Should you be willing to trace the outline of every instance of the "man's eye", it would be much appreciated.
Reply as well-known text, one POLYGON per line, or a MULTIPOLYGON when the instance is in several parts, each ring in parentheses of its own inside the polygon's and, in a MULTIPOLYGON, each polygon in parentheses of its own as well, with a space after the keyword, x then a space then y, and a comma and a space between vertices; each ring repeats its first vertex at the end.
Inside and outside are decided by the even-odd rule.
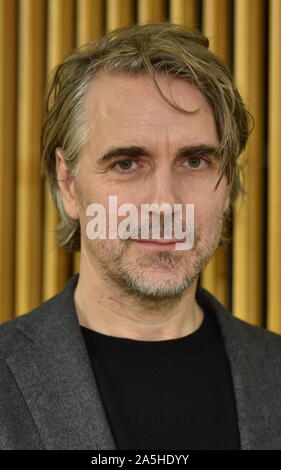
POLYGON ((134 160, 126 159, 128 160, 123 160, 118 162, 113 165, 113 167, 117 172, 122 173, 130 173, 128 172, 133 171, 137 168, 136 167, 132 168, 133 163, 134 164, 136 165, 136 163, 134 160))
MULTIPOLYGON (((200 166, 200 161, 201 161, 206 164, 208 164, 208 162, 202 158, 200 157, 194 157, 186 160, 187 165, 192 168, 199 168, 200 166)), ((202 165, 201 166, 202 168, 202 165)), ((204 165, 203 166, 204 168, 204 165)))

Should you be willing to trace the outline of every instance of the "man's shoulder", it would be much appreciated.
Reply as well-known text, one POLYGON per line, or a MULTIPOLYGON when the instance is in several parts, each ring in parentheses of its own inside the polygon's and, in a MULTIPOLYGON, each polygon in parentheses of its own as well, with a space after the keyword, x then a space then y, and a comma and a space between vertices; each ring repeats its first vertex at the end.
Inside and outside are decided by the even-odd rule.
POLYGON ((13 350, 16 345, 18 348, 18 343, 22 338, 22 334, 29 336, 30 332, 30 340, 34 335, 34 331, 38 331, 42 330, 42 334, 49 329, 60 326, 60 320, 64 314, 65 310, 73 308, 73 294, 77 279, 77 274, 69 280, 64 288, 58 293, 31 310, 19 316, 10 319, 0 324, 0 358, 7 357, 13 350))
POLYGON ((264 349, 268 355, 268 358, 273 358, 274 355, 277 358, 281 366, 281 336, 279 333, 271 331, 262 326, 253 325, 248 322, 233 315, 232 314, 233 323, 235 323, 240 331, 243 332, 243 336, 241 336, 241 340, 248 340, 253 350, 257 347, 264 348, 264 349))
POLYGON ((56 298, 58 294, 57 295, 46 301, 42 303, 38 306, 30 311, 6 321, 0 324, 0 358, 6 357, 13 351, 15 346, 21 341, 22 333, 25 329, 25 326, 32 325, 39 323, 42 319, 42 315, 44 315, 55 305, 57 300, 56 298))
POLYGON ((264 327, 252 324, 236 316, 235 312, 231 312, 224 307, 217 298, 206 289, 201 286, 199 288, 199 296, 205 307, 214 314, 216 318, 225 341, 232 342, 242 345, 241 347, 250 349, 258 355, 259 352, 265 352, 272 355, 272 354, 281 361, 281 334, 270 331, 264 327))

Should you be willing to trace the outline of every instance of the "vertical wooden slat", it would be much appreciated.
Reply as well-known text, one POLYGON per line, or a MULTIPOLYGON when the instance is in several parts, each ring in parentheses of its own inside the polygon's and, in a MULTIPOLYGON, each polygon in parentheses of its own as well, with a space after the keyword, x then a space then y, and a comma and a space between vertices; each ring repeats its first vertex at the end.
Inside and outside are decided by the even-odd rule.
MULTIPOLYGON (((209 38, 210 44, 210 50, 220 57, 226 64, 229 60, 230 32, 229 16, 230 10, 230 4, 229 0, 205 0, 203 4, 203 33, 209 38)), ((228 253, 228 247, 224 245, 218 247, 217 251, 201 274, 200 280, 201 285, 209 291, 226 307, 230 307, 227 302, 228 298, 228 282, 227 275, 228 253)))
MULTIPOLYGON (((77 10, 76 33, 76 42, 77 46, 79 46, 95 40, 101 36, 103 32, 103 25, 104 21, 103 14, 103 0, 97 0, 94 2, 91 0, 77 0, 77 10)), ((80 271, 80 252, 73 253, 73 273, 76 273, 80 271)))
POLYGON ((77 0, 76 30, 76 41, 77 47, 91 41, 93 41, 100 37, 103 31, 103 0, 77 0))
POLYGON ((145 22, 162 21, 166 19, 164 17, 163 19, 164 5, 164 1, 162 0, 138 0, 138 13, 137 11, 138 23, 140 24, 147 23, 145 22))
MULTIPOLYGON (((56 248, 55 233, 54 231, 59 221, 59 217, 55 208, 54 203, 51 197, 49 188, 46 182, 45 186, 44 229, 44 258, 43 297, 44 301, 54 295, 63 288, 70 276, 71 272, 72 256, 68 253, 61 249, 56 248)), ((47 48, 47 68, 49 73, 69 52, 74 45, 74 4, 73 0, 48 0, 48 24, 47 29, 48 33, 47 48)))
POLYGON ((244 99, 255 119, 255 128, 250 137, 247 150, 243 156, 247 163, 245 170, 245 184, 247 193, 245 204, 239 199, 235 207, 233 258, 233 311, 236 316, 250 323, 258 325, 262 325, 262 305, 264 286, 262 277, 263 265, 262 243, 263 239, 263 149, 263 88, 264 84, 263 53, 263 32, 264 4, 262 0, 235 0, 235 23, 234 27, 235 39, 235 54, 234 58, 236 82, 244 99))
POLYGON ((0 228, 0 322, 6 321, 12 317, 14 312, 14 267, 15 209, 14 205, 15 199, 15 186, 16 128, 16 61, 17 53, 16 40, 17 36, 16 23, 17 8, 15 0, 0 0, 0 228))
POLYGON ((107 30, 111 30, 120 27, 129 25, 132 21, 132 0, 107 0, 106 5, 106 26, 107 30))
POLYGON ((230 20, 229 16, 230 12, 230 0, 204 0, 203 5, 203 33, 206 34, 210 42, 210 50, 211 50, 227 63, 229 61, 229 57, 231 40, 230 34, 231 30, 230 20))
POLYGON ((281 162, 280 153, 281 141, 280 137, 281 131, 281 90, 280 86, 281 80, 281 4, 280 0, 271 0, 270 5, 270 14, 269 31, 270 35, 269 46, 270 50, 269 69, 269 156, 268 180, 269 184, 268 205, 268 305, 267 328, 272 331, 281 334, 281 316, 280 312, 281 298, 281 162))
POLYGON ((16 221, 17 225, 16 242, 16 316, 24 313, 39 304, 41 300, 41 268, 42 264, 41 251, 41 240, 42 232, 41 227, 42 209, 41 205, 42 189, 40 174, 40 137, 42 114, 42 93, 44 78, 44 58, 45 54, 44 45, 44 0, 20 0, 19 5, 19 68, 18 99, 18 125, 17 160, 17 212, 16 221))
POLYGON ((197 0, 170 0, 170 21, 174 23, 187 25, 186 26, 192 28, 197 27, 197 0))

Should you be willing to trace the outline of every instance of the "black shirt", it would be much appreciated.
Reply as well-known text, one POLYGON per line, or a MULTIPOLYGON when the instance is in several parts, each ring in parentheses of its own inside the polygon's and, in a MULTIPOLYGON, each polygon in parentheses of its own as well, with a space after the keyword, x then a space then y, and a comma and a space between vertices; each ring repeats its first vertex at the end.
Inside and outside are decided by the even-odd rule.
POLYGON ((197 450, 208 449, 240 449, 239 433, 235 400, 229 363, 215 315, 204 307, 204 319, 199 328, 191 334, 181 338, 158 341, 144 341, 108 336, 80 326, 103 402, 116 444, 117 449, 160 449, 164 450, 177 449, 197 450))

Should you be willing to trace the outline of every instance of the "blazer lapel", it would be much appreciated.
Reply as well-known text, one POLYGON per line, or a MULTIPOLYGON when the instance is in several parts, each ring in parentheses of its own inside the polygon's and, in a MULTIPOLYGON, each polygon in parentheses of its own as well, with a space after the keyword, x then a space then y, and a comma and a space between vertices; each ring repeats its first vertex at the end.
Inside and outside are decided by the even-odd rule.
POLYGON ((65 289, 59 294, 25 317, 17 326, 20 331, 21 338, 18 342, 18 349, 8 358, 7 362, 24 397, 43 441, 47 449, 117 449, 105 412, 88 356, 74 307, 73 293, 77 278, 76 274, 69 282, 65 289))
POLYGON ((241 449, 273 449, 280 440, 280 423, 275 425, 276 417, 270 416, 271 412, 272 394, 274 387, 274 378, 267 362, 266 337, 263 331, 231 315, 216 298, 203 288, 199 287, 198 295, 215 315, 218 321, 226 352, 228 357, 233 380, 240 434, 241 449))

